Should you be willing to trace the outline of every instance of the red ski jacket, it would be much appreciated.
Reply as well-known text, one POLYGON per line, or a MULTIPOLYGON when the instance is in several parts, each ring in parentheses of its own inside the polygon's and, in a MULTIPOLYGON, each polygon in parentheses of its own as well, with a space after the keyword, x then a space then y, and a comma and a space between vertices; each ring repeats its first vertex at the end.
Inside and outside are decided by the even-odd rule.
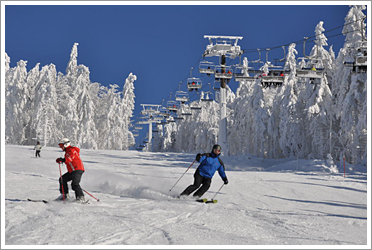
POLYGON ((80 150, 78 147, 74 147, 70 146, 66 148, 65 149, 65 163, 67 167, 69 173, 70 173, 76 170, 81 170, 85 171, 84 168, 83 163, 80 157, 80 150))

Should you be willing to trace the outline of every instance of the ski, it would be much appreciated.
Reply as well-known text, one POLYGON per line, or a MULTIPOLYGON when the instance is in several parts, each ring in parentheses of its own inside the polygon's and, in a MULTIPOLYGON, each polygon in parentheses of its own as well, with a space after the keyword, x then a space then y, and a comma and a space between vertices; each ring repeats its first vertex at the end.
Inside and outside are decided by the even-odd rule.
POLYGON ((198 202, 211 203, 216 203, 219 201, 214 199, 209 200, 206 198, 202 198, 204 199, 199 199, 195 200, 198 202))
MULTIPOLYGON (((26 199, 31 202, 38 202, 49 203, 49 201, 41 199, 28 199, 30 198, 26 199)), ((86 200, 83 202, 76 202, 75 200, 75 203, 80 204, 90 204, 90 200, 86 200)), ((55 200, 53 201, 59 202, 63 202, 63 200, 55 200)), ((73 202, 69 201, 67 202, 71 203, 73 202)), ((66 204, 66 201, 65 202, 66 204)))
POLYGON ((29 199, 29 198, 26 200, 33 202, 39 202, 48 203, 48 201, 46 200, 39 199, 41 200, 29 199))

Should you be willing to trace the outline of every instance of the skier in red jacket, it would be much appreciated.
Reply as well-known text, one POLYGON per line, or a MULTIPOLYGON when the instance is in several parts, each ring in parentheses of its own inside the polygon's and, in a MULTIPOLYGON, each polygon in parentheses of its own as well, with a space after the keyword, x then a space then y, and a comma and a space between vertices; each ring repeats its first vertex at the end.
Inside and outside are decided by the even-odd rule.
POLYGON ((59 179, 61 196, 56 199, 61 200, 64 198, 69 198, 68 191, 68 187, 67 182, 72 181, 71 184, 72 189, 75 191, 76 201, 79 202, 85 202, 84 194, 80 185, 81 177, 85 170, 84 169, 83 163, 80 157, 80 149, 77 147, 72 147, 69 139, 65 138, 59 142, 59 146, 65 153, 65 158, 57 158, 56 161, 58 163, 65 163, 67 168, 68 172, 66 173, 59 179))

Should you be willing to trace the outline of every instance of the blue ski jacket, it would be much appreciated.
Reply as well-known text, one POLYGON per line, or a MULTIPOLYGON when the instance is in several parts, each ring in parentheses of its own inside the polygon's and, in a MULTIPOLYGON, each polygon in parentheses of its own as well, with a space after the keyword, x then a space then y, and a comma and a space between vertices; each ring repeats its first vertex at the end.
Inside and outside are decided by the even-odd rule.
POLYGON ((225 169, 224 165, 220 159, 219 160, 219 155, 217 156, 212 152, 208 154, 203 154, 198 162, 200 162, 200 164, 197 169, 199 170, 199 174, 204 177, 207 178, 212 178, 216 171, 218 170, 218 172, 221 177, 222 178, 226 178, 225 169))

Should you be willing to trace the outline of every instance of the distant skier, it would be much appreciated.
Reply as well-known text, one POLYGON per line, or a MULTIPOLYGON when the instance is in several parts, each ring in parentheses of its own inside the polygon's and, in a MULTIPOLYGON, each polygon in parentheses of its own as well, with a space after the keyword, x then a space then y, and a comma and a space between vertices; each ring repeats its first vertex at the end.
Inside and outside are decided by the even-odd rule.
POLYGON ((213 176, 217 170, 223 181, 226 186, 228 184, 228 180, 226 176, 224 164, 220 158, 221 149, 220 145, 214 145, 211 153, 197 154, 196 159, 200 164, 197 169, 194 175, 194 183, 186 188, 179 196, 188 196, 197 189, 199 189, 192 195, 195 197, 200 198, 210 187, 213 176))
POLYGON ((40 154, 42 146, 41 146, 39 141, 38 140, 36 147, 35 145, 34 150, 36 150, 35 157, 36 158, 37 157, 41 157, 40 154))
POLYGON ((81 177, 85 170, 84 169, 83 163, 80 157, 80 149, 77 147, 72 147, 69 139, 65 138, 59 142, 59 146, 65 153, 65 158, 57 158, 56 161, 58 163, 65 163, 67 168, 68 172, 63 175, 59 180, 60 186, 60 191, 61 195, 56 200, 62 200, 65 194, 65 198, 69 198, 68 191, 68 187, 67 182, 72 181, 71 186, 75 193, 77 203, 78 202, 85 202, 84 194, 80 185, 81 177))

